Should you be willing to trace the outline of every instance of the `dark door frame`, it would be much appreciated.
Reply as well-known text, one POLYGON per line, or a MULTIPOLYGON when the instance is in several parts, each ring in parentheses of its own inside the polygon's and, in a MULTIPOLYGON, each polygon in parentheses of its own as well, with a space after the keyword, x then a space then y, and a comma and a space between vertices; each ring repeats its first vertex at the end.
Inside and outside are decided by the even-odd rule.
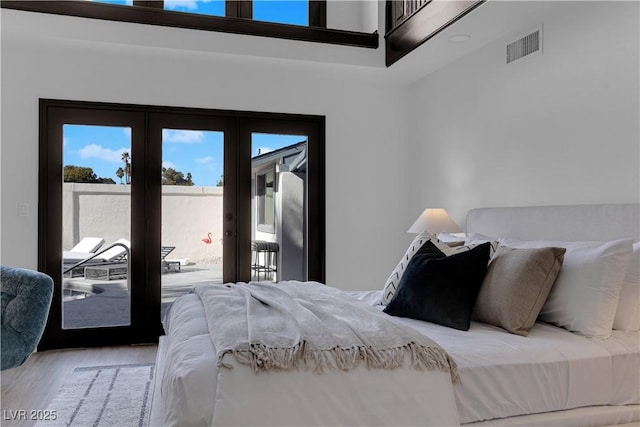
POLYGON ((38 210, 38 269, 52 277, 55 283, 52 307, 39 350, 156 342, 162 333, 160 318, 160 254, 161 164, 161 146, 154 148, 161 140, 161 127, 206 128, 207 122, 225 129, 225 232, 224 259, 234 259, 236 267, 224 270, 224 281, 247 281, 250 275, 251 202, 251 145, 243 142, 242 133, 248 130, 266 132, 303 133, 309 136, 308 153, 309 172, 308 183, 309 223, 308 280, 325 282, 325 116, 217 110, 45 99, 40 99, 39 205, 38 210), (62 241, 62 125, 67 123, 124 126, 132 126, 132 158, 137 159, 132 186, 132 215, 144 220, 132 222, 131 235, 131 305, 131 326, 62 330, 61 248, 62 241), (227 131, 231 141, 227 145, 227 131))
MULTIPOLYGON (((324 120, 306 120, 292 121, 287 117, 245 117, 240 120, 239 140, 243 142, 242 147, 251 147, 251 134, 255 132, 261 133, 303 135, 307 135, 307 160, 308 164, 307 179, 307 232, 307 280, 325 283, 325 162, 324 139, 324 120)), ((250 222, 251 205, 249 198, 240 200, 240 211, 249 213, 247 217, 242 220, 250 222)), ((251 157, 244 154, 238 158, 245 162, 241 167, 251 169, 251 157)), ((248 228, 242 238, 251 239, 251 230, 248 228)), ((250 264, 250 258, 243 258, 239 261, 243 265, 250 264)), ((245 281, 250 280, 243 276, 241 280, 245 281)), ((244 256, 249 257, 251 253, 247 252, 244 256)))
MULTIPOLYGON (((64 124, 75 124, 131 127, 131 157, 143 159, 145 146, 142 131, 145 127, 145 117, 141 112, 110 108, 75 108, 72 103, 41 100, 40 106, 39 200, 38 213, 39 234, 38 255, 38 269, 52 277, 55 285, 50 313, 43 337, 38 348, 42 350, 55 348, 123 344, 138 342, 151 342, 151 337, 158 331, 144 326, 144 311, 131 310, 130 326, 115 326, 100 328, 100 334, 96 334, 94 328, 72 329, 62 329, 62 214, 63 140, 62 129, 64 124)), ((128 273, 131 283, 143 283, 145 276, 143 267, 147 249, 144 228, 131 225, 131 269, 128 273)), ((131 183, 131 211, 147 211, 144 195, 144 181, 137 179, 131 183)), ((131 288, 131 307, 140 306, 146 302, 146 292, 141 286, 131 288)), ((144 162, 140 162, 140 169, 136 163, 136 174, 142 178, 146 174, 144 162)))

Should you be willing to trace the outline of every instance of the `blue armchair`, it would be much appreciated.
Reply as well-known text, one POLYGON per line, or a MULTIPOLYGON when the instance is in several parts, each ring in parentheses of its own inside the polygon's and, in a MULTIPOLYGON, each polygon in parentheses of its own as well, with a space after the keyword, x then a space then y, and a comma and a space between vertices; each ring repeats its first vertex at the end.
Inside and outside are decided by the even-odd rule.
POLYGON ((35 271, 1 266, 0 271, 0 278, 1 290, 0 294, 1 326, 0 334, 1 346, 0 358, 1 362, 1 370, 17 367, 24 363, 35 349, 43 333, 52 299, 53 289, 53 280, 48 275, 35 271))

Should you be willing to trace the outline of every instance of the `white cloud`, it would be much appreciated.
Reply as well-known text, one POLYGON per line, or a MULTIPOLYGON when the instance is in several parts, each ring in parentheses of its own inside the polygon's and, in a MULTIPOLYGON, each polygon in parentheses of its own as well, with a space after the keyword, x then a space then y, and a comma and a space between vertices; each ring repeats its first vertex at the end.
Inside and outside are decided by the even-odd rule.
POLYGON ((163 129, 163 142, 188 143, 199 143, 203 141, 204 137, 204 131, 182 130, 163 129))
POLYGON ((171 168, 176 169, 175 164, 173 162, 169 161, 163 161, 162 163, 162 167, 165 168, 171 168))
POLYGON ((206 156, 208 157, 198 158, 195 159, 196 163, 201 164, 205 164, 213 162, 215 159, 215 158, 211 156, 206 156))
POLYGON ((108 149, 96 144, 89 144, 81 149, 79 152, 80 157, 84 159, 95 158, 103 160, 114 163, 121 163, 122 161, 121 157, 123 152, 131 152, 130 148, 123 147, 118 149, 108 149))
POLYGON ((183 7, 189 10, 194 10, 198 8, 198 3, 206 3, 212 0, 165 0, 164 3, 165 8, 170 9, 174 9, 178 7, 183 7))

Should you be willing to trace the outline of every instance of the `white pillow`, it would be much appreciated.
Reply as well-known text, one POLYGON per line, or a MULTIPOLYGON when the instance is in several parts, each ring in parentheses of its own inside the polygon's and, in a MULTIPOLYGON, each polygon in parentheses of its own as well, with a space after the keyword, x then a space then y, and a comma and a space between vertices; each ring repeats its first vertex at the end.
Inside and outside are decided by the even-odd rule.
POLYGON ((381 296, 380 304, 387 305, 393 297, 396 291, 398 285, 407 266, 414 255, 427 241, 431 240, 439 250, 445 251, 449 249, 449 247, 441 242, 430 234, 426 233, 421 233, 416 236, 411 243, 403 256, 386 281, 381 296))
POLYGON ((619 301, 613 326, 613 330, 636 331, 640 330, 640 242, 633 243, 633 251, 623 283, 619 301))
POLYGON ((609 242, 569 242, 547 241, 521 241, 501 238, 500 243, 508 247, 521 248, 561 247, 567 248, 562 267, 547 300, 540 313, 539 320, 554 324, 588 337, 606 338, 610 336, 628 263, 632 252, 632 239, 626 239, 609 242))

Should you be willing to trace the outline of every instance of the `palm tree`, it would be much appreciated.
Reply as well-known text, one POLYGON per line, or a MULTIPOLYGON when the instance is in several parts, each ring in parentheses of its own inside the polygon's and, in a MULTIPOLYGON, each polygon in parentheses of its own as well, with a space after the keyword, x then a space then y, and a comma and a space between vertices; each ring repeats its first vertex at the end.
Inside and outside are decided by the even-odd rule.
POLYGON ((125 183, 129 185, 131 181, 130 177, 131 173, 131 165, 129 161, 131 157, 129 153, 130 152, 124 151, 121 156, 121 160, 125 163, 124 173, 125 179, 125 183))
POLYGON ((120 179, 120 184, 123 184, 122 179, 125 173, 122 167, 119 167, 116 172, 116 176, 120 179))

